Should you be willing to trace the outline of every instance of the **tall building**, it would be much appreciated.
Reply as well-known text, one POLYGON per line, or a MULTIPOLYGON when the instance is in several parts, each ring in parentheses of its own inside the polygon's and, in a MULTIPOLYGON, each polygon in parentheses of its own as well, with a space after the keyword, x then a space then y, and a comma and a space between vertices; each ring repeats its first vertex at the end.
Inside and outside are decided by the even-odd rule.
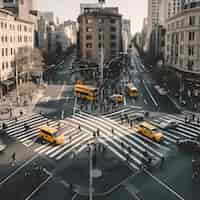
POLYGON ((183 8, 184 2, 184 0, 168 0, 168 18, 171 17, 172 17, 181 12, 183 8))
POLYGON ((50 12, 42 12, 41 15, 43 16, 44 20, 45 20, 50 24, 55 24, 55 22, 54 13, 49 11, 50 12))
POLYGON ((37 9, 36 5, 37 6, 36 0, 1 0, 3 5, 3 8, 8 10, 18 15, 19 17, 28 19, 30 17, 31 11, 35 10, 37 9))
POLYGON ((1 85, 7 86, 8 83, 7 80, 12 80, 15 76, 15 71, 16 67, 18 64, 18 59, 26 60, 27 53, 34 47, 34 25, 32 22, 23 20, 17 17, 10 12, 6 10, 2 9, 0 9, 0 77, 1 85))
POLYGON ((129 44, 130 46, 131 38, 131 21, 127 19, 123 19, 122 22, 122 37, 123 51, 126 52, 127 52, 128 48, 129 44))
POLYGON ((78 41, 79 39, 79 54, 81 59, 86 61, 93 62, 99 64, 101 59, 102 51, 103 47, 104 62, 108 62, 112 58, 116 57, 122 49, 122 16, 120 15, 117 7, 93 8, 85 8, 83 13, 80 14, 78 18, 79 30, 78 41))
POLYGON ((200 16, 200 7, 195 7, 197 8, 192 8, 184 10, 180 13, 175 16, 168 19, 167 22, 166 43, 165 52, 165 64, 169 66, 182 76, 185 81, 190 82, 200 82, 200 68, 200 61, 199 56, 200 58, 199 43, 200 31, 199 26, 200 20, 199 22, 200 16))
POLYGON ((159 5, 160 0, 148 0, 148 20, 149 30, 151 33, 151 30, 155 28, 156 24, 157 26, 159 22, 159 7, 160 3, 159 5))

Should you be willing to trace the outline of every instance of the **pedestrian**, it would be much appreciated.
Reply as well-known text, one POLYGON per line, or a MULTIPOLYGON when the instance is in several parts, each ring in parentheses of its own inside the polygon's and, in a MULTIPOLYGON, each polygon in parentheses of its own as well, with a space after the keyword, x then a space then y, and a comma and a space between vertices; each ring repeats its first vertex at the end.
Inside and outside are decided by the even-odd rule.
POLYGON ((186 114, 185 117, 185 123, 187 123, 187 119, 188 119, 186 114))
POLYGON ((100 131, 98 127, 97 130, 97 135, 96 133, 97 137, 99 137, 100 133, 100 131))
POLYGON ((20 117, 22 117, 23 113, 24 112, 20 111, 20 117))
POLYGON ((160 167, 162 170, 164 163, 165 159, 163 155, 161 158, 160 167))
POLYGON ((145 151, 143 151, 143 155, 145 158, 148 157, 148 153, 145 149, 145 151))
POLYGON ((69 142, 70 144, 72 140, 72 136, 70 134, 69 138, 69 142))
POLYGON ((47 126, 49 126, 49 122, 47 118, 47 124, 46 122, 47 126))
POLYGON ((197 123, 199 126, 200 122, 200 117, 198 115, 197 119, 197 123))
POLYGON ((96 133, 97 132, 93 131, 93 137, 96 138, 96 133))
POLYGON ((11 157, 12 157, 12 166, 14 166, 16 161, 16 153, 14 151, 11 157))
POLYGON ((133 120, 130 120, 130 127, 133 128, 133 120))
POLYGON ((15 118, 15 123, 16 123, 18 119, 17 118, 16 116, 15 118))
POLYGON ((113 127, 111 131, 112 133, 112 137, 114 137, 114 131, 113 127))
POLYGON ((124 146, 124 143, 122 141, 121 143, 121 147, 123 150, 124 146))
POLYGON ((192 120, 195 121, 195 114, 192 114, 192 120))
POLYGON ((4 123, 6 122, 3 122, 2 125, 3 130, 5 130, 7 127, 8 126, 4 123))
POLYGON ((129 145, 128 150, 129 154, 131 154, 131 147, 129 145))
POLYGON ((78 130, 81 131, 81 128, 79 123, 78 128, 78 130))
POLYGON ((60 129, 61 125, 59 120, 58 125, 58 129, 60 129))

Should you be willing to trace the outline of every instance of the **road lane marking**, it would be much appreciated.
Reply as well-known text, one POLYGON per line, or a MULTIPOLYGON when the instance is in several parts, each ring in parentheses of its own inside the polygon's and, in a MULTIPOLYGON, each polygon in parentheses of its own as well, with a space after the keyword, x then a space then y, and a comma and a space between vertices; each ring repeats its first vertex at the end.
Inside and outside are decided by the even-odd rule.
POLYGON ((152 95, 144 80, 143 79, 143 84, 151 99, 156 107, 158 107, 158 104, 155 99, 152 95))
POLYGON ((144 172, 148 175, 158 183, 163 186, 163 187, 174 195, 179 199, 181 200, 185 200, 182 196, 175 191, 165 183, 163 182, 148 171, 145 169, 144 168, 144 172))
POLYGON ((59 100, 60 99, 65 88, 65 85, 63 85, 60 91, 58 96, 57 96, 56 100, 59 100))
POLYGON ((32 198, 33 196, 34 195, 46 184, 50 181, 49 180, 53 177, 52 173, 50 176, 49 174, 49 177, 38 186, 29 196, 24 199, 27 200, 28 200, 32 198))
POLYGON ((40 156, 37 154, 36 155, 32 157, 32 158, 27 161, 13 172, 8 176, 0 182, 0 185, 3 185, 5 183, 11 178, 24 168, 25 166, 29 164, 35 159, 40 156))

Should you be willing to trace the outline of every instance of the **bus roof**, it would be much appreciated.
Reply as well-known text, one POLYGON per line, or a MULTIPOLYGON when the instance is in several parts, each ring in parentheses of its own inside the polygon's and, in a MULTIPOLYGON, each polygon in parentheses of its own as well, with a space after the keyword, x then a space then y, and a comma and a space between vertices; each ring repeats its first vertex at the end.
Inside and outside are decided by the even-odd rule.
POLYGON ((40 126, 40 130, 42 130, 46 131, 51 134, 53 134, 58 131, 57 129, 46 125, 41 127, 40 126))
POLYGON ((80 89, 93 90, 93 91, 98 89, 94 87, 89 85, 75 84, 75 89, 79 89, 78 88, 80 89))
POLYGON ((151 130, 155 129, 156 127, 151 124, 147 122, 143 122, 139 124, 151 130))

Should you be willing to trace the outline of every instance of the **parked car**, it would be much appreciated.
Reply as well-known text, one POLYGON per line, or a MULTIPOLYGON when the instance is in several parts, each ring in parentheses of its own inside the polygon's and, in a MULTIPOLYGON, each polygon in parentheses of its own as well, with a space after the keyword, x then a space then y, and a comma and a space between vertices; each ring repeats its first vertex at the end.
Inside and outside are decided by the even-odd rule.
POLYGON ((163 121, 159 124, 160 128, 165 129, 170 128, 174 128, 178 126, 178 122, 175 120, 171 120, 167 121, 163 121))
POLYGON ((195 140, 187 139, 180 139, 177 143, 178 147, 182 149, 187 151, 198 152, 200 153, 200 142, 199 142, 195 140))

